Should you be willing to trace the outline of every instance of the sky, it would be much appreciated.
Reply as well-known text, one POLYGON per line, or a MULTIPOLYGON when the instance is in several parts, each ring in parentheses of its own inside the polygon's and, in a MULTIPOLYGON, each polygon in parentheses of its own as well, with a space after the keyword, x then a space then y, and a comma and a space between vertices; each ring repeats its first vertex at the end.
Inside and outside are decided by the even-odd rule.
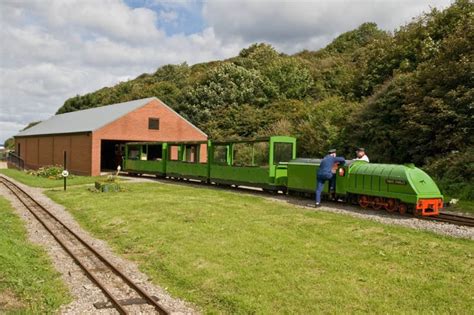
POLYGON ((313 50, 323 47, 339 34, 350 30, 365 22, 376 22, 381 29, 392 31, 409 22, 414 17, 435 7, 441 9, 449 6, 451 0, 269 0, 175 0, 0 0, 0 143, 15 134, 30 122, 47 119, 70 97, 79 95, 134 78, 140 74, 153 72, 162 65, 186 62, 192 64, 235 56, 242 49, 256 42, 271 43, 277 50, 290 54, 306 49, 313 50))

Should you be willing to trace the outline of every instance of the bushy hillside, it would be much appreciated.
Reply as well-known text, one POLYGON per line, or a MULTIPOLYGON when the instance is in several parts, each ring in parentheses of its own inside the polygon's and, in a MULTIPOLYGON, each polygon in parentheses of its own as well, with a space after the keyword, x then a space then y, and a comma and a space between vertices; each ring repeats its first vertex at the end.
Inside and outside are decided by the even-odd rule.
POLYGON ((269 134, 290 134, 298 137, 300 156, 322 156, 329 147, 337 147, 350 158, 356 146, 366 146, 372 161, 397 163, 412 162, 424 166, 443 183, 463 182, 462 189, 450 190, 451 184, 444 188, 451 194, 462 192, 463 197, 474 198, 474 158, 472 154, 474 135, 473 125, 474 109, 474 10, 472 0, 459 0, 444 11, 434 10, 415 19, 392 34, 380 30, 374 23, 365 23, 355 30, 342 34, 326 47, 317 51, 304 51, 291 56, 280 53, 267 44, 256 44, 244 49, 235 58, 189 66, 185 64, 163 66, 154 73, 141 75, 133 80, 81 96, 71 98, 57 111, 60 113, 152 96, 158 97, 214 138, 251 137, 269 134), (467 166, 460 170, 459 164, 467 166))

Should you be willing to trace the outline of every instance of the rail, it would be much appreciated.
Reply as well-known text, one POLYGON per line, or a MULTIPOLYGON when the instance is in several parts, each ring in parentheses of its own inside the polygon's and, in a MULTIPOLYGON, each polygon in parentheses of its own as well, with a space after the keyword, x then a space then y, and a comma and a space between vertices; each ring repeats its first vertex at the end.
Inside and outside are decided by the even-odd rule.
POLYGON ((129 313, 125 307, 126 305, 137 304, 147 304, 153 306, 156 311, 160 314, 168 314, 168 311, 156 301, 156 298, 151 296, 133 281, 83 239, 79 236, 29 194, 17 185, 1 175, 0 182, 16 196, 16 197, 53 237, 58 243, 82 269, 91 281, 95 283, 101 290, 120 314, 127 314, 129 313), (140 302, 130 303, 130 301, 136 301, 138 298, 129 298, 120 300, 117 296, 129 291, 129 288, 141 297, 140 302), (87 267, 93 264, 93 268, 87 267))
POLYGON ((453 224, 455 225, 464 226, 474 227, 474 217, 470 216, 465 216, 453 214, 445 212, 440 212, 438 216, 428 217, 422 217, 423 219, 453 224))

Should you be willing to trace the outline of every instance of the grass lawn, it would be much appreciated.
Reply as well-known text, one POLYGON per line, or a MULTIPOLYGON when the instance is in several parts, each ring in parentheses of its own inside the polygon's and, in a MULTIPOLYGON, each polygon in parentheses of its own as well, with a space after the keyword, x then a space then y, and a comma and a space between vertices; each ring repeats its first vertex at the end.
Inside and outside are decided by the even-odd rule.
MULTIPOLYGON (((50 188, 63 187, 63 180, 51 179, 30 175, 23 171, 18 170, 14 169, 0 169, 0 173, 10 177, 22 183, 32 187, 50 188)), ((86 184, 91 184, 102 177, 77 176, 67 179, 67 186, 86 184)))
POLYGON ((43 249, 30 243, 27 239, 26 231, 22 222, 13 211, 9 202, 0 195, 0 313, 45 314, 52 313, 61 305, 70 301, 69 294, 58 273, 54 271, 50 261, 43 249))
POLYGON ((81 224, 96 236, 109 242, 116 252, 138 263, 142 271, 173 294, 194 303, 207 313, 337 313, 360 312, 383 313, 474 313, 474 242, 401 227, 390 226, 337 214, 312 211, 258 197, 218 190, 153 183, 128 184, 126 192, 103 194, 89 192, 83 186, 64 191, 47 191, 48 195, 68 208, 81 224))

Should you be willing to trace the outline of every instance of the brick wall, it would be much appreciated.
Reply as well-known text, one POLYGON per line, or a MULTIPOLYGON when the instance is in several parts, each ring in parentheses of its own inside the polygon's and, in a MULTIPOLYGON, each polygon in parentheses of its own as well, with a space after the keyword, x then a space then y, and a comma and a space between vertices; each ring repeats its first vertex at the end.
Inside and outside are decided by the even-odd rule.
POLYGON ((16 151, 20 143, 20 157, 24 160, 26 169, 36 169, 42 166, 49 165, 62 165, 64 160, 64 151, 67 151, 67 168, 71 173, 79 175, 90 175, 91 171, 91 135, 85 134, 76 134, 72 135, 50 135, 31 137, 16 138, 16 151))
MULTIPOLYGON (((92 149, 92 175, 96 175, 100 174, 100 160, 101 140, 151 141, 194 141, 207 140, 207 136, 163 103, 157 100, 152 100, 151 102, 93 132, 92 149), (148 118, 159 118, 160 122, 160 130, 152 130, 148 129, 148 118)), ((207 158, 206 152, 203 150, 202 160, 207 158)))

